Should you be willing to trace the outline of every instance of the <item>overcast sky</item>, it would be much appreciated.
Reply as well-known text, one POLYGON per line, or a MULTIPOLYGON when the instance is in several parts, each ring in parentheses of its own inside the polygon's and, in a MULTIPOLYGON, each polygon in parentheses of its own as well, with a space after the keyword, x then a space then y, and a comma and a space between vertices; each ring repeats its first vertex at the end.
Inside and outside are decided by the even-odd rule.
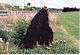
POLYGON ((57 8, 70 7, 75 7, 80 8, 80 0, 4 0, 0 0, 0 3, 5 3, 12 4, 12 2, 14 6, 15 5, 24 6, 24 3, 26 6, 28 2, 31 3, 32 6, 41 7, 46 6, 50 8, 57 8), (23 2, 25 1, 25 3, 23 2))

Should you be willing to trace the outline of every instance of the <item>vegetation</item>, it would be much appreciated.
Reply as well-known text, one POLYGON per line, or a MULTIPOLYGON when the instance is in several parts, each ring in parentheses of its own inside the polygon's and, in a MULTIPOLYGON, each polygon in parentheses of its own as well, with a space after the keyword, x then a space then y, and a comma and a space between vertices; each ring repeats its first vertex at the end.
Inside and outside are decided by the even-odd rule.
POLYGON ((18 6, 13 6, 9 4, 5 4, 1 3, 3 4, 0 3, 0 10, 14 10, 12 11, 17 10, 33 10, 33 8, 36 9, 34 7, 30 7, 31 5, 31 3, 27 3, 27 6, 24 6, 24 9, 23 9, 18 6))
POLYGON ((8 34, 7 32, 2 30, 2 26, 0 24, 0 38, 4 38, 3 39, 5 43, 8 39, 7 33, 8 34))
POLYGON ((0 10, 4 10, 4 9, 1 5, 0 3, 0 10))
MULTIPOLYGON (((9 43, 10 41, 9 47, 9 51, 7 52, 11 54, 13 53, 16 54, 75 54, 73 53, 78 54, 79 53, 78 49, 79 51, 79 48, 74 46, 75 43, 78 43, 73 41, 77 40, 78 42, 79 35, 78 37, 79 33, 78 35, 79 31, 79 19, 78 12, 67 12, 65 13, 61 13, 59 16, 59 21, 58 19, 59 23, 60 24, 56 24, 59 26, 59 29, 61 24, 63 26, 66 31, 67 29, 67 31, 69 35, 66 35, 65 32, 64 32, 57 30, 54 34, 54 38, 60 41, 58 42, 60 43, 55 43, 51 48, 51 49, 42 48, 38 48, 30 49, 19 48, 18 45, 19 44, 21 43, 22 45, 22 41, 25 36, 26 31, 28 26, 29 26, 30 22, 25 20, 25 16, 24 18, 23 16, 21 20, 17 20, 19 21, 15 23, 17 24, 15 24, 12 32, 7 32, 2 35, 7 35, 8 37, 9 43), (62 41, 64 40, 67 42, 61 42, 62 39, 62 41)), ((1 51, 1 47, 0 49, 0 53, 7 53, 6 51, 1 51)), ((0 30, 0 34, 1 33, 4 31, 0 30)), ((0 35, 2 38, 1 34, 0 35)))
POLYGON ((32 3, 27 3, 27 6, 30 6, 31 4, 32 3))
POLYGON ((13 39, 14 37, 14 42, 17 46, 21 47, 23 46, 19 46, 24 44, 22 43, 25 37, 27 29, 30 24, 30 22, 28 20, 26 23, 25 18, 24 16, 23 19, 19 19, 16 23, 14 27, 14 31, 13 29, 14 34, 13 39))
POLYGON ((79 12, 64 12, 66 13, 62 13, 59 17, 60 24, 62 24, 69 34, 73 36, 78 39, 79 37, 79 12))

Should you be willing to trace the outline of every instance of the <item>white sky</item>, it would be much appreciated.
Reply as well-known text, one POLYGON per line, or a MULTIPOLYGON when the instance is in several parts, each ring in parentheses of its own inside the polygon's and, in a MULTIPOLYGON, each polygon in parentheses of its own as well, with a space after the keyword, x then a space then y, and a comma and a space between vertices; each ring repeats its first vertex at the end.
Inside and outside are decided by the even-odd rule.
POLYGON ((25 5, 27 5, 28 2, 30 2, 32 6, 41 7, 45 6, 44 5, 51 8, 57 8, 70 7, 75 7, 80 8, 80 0, 4 0, 0 0, 0 3, 5 3, 12 4, 12 2, 14 6, 15 5, 24 6, 24 1, 25 1, 25 5))

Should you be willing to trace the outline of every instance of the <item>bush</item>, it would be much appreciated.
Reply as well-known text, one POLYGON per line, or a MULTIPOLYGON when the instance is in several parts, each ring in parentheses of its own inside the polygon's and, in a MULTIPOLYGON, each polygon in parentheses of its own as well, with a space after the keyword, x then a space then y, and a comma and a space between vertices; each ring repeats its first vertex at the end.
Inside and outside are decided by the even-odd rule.
POLYGON ((19 47, 23 47, 23 41, 26 34, 27 29, 30 24, 30 22, 25 20, 25 18, 18 20, 14 26, 13 34, 14 33, 13 35, 15 36, 13 36, 14 40, 14 44, 15 44, 19 47))
POLYGON ((1 29, 3 28, 0 24, 0 38, 2 38, 4 42, 8 41, 9 37, 8 32, 1 29))

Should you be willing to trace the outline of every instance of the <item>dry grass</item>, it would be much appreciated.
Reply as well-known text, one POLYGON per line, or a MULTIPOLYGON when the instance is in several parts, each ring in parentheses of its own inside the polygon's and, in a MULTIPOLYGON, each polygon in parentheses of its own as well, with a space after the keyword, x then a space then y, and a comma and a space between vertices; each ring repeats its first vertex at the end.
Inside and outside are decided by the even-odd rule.
MULTIPOLYGON (((59 20, 58 17, 58 15, 61 13, 49 13, 49 22, 50 26, 55 33, 62 33, 64 35, 60 36, 61 34, 59 35, 53 34, 57 36, 54 36, 54 39, 56 39, 56 38, 60 40, 64 40, 70 45, 73 47, 79 48, 78 44, 79 46, 79 42, 75 37, 74 39, 73 35, 69 34, 69 33, 64 27, 62 24, 60 24, 58 20, 59 20)), ((0 17, 0 20, 5 27, 6 25, 5 30, 7 30, 7 28, 12 29, 14 22, 15 24, 17 20, 22 17, 26 17, 27 22, 28 20, 32 20, 33 15, 31 16, 32 15, 28 16, 29 15, 25 16, 19 16, 13 15, 15 16, 8 16, 0 17), (3 21, 2 22, 2 20, 3 20, 3 21), (7 27, 7 25, 8 25, 8 26, 7 27)), ((11 46, 11 48, 10 51, 12 48, 11 46)), ((3 50, 3 52, 4 52, 4 51, 3 50)))
MULTIPOLYGON (((70 45, 74 47, 79 48, 79 40, 76 39, 76 37, 75 39, 73 35, 69 34, 69 32, 65 29, 63 25, 59 23, 59 18, 58 17, 60 16, 57 16, 62 14, 60 13, 50 13, 49 17, 51 18, 49 18, 50 22, 49 22, 51 27, 55 33, 60 32, 58 33, 63 33, 63 37, 59 37, 59 35, 57 38, 59 39, 60 38, 61 40, 61 38, 67 41, 70 45)), ((55 38, 56 38, 56 37, 53 37, 55 38)))
POLYGON ((32 19, 32 17, 36 14, 34 13, 28 13, 25 15, 14 15, 4 16, 0 16, 0 23, 3 27, 3 30, 8 31, 12 31, 13 24, 15 24, 18 19, 21 19, 21 17, 25 17, 27 21, 32 19))
MULTIPOLYGON (((50 13, 49 11, 49 22, 50 26, 54 32, 60 32, 64 33, 65 37, 62 37, 65 39, 67 39, 65 40, 72 42, 69 44, 73 43, 74 44, 71 44, 75 46, 78 47, 78 40, 77 40, 73 37, 71 37, 73 36, 69 34, 67 30, 62 26, 64 25, 60 25, 58 22, 58 15, 61 13, 50 13)), ((8 31, 12 31, 13 24, 17 22, 16 21, 22 17, 26 17, 26 19, 27 21, 32 19, 33 15, 31 16, 32 15, 27 16, 29 15, 23 16, 14 15, 10 16, 0 16, 0 23, 3 25, 4 29, 4 30, 8 31)))

